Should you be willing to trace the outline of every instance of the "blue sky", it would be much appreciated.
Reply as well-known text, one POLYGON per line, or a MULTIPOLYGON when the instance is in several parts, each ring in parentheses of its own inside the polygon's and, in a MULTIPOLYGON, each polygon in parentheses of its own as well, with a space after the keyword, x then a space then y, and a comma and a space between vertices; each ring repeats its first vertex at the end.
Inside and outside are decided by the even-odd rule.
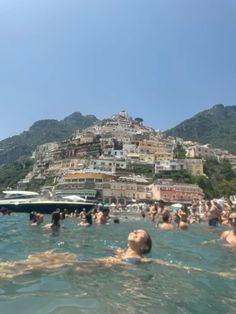
POLYGON ((134 117, 142 117, 145 124, 165 131, 199 112, 211 108, 214 104, 235 105, 236 85, 236 0, 231 0, 59 0, 0 0, 0 113, 1 117, 0 140, 27 130, 37 120, 52 118, 60 120, 77 110, 84 115, 93 114, 100 119, 106 118, 122 110, 126 110, 134 117))

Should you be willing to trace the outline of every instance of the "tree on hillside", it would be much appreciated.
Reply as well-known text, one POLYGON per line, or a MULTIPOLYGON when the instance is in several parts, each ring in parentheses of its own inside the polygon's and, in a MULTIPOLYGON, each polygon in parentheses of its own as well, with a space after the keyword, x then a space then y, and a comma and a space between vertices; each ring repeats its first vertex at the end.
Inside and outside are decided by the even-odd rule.
POLYGON ((173 152, 174 158, 178 159, 182 159, 186 158, 186 152, 182 145, 178 143, 173 152))
POLYGON ((14 164, 1 166, 0 169, 0 189, 4 189, 8 187, 12 188, 16 188, 17 186, 17 182, 22 179, 32 170, 32 165, 33 167, 32 161, 28 160, 30 161, 26 161, 23 163, 15 162, 14 164))
POLYGON ((143 125, 143 121, 144 121, 142 118, 138 117, 134 119, 136 120, 135 121, 141 125, 143 125))
POLYGON ((219 184, 219 189, 221 193, 221 195, 223 195, 227 197, 229 197, 231 195, 236 195, 236 179, 232 180, 229 181, 225 180, 219 184))

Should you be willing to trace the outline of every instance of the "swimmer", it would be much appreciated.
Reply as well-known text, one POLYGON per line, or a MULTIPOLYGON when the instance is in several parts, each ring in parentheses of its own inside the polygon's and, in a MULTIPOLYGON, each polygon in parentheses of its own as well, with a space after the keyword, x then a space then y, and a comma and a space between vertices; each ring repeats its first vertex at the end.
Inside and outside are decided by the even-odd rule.
POLYGON ((106 224, 107 220, 107 218, 105 214, 102 210, 98 209, 100 210, 95 214, 95 220, 96 224, 106 224))
MULTIPOLYGON (((68 252, 63 252, 45 251, 47 252, 42 252, 31 255, 29 255, 27 259, 10 262, 0 262, 0 278, 12 278, 19 275, 27 273, 28 271, 37 270, 46 270, 64 267, 67 266, 75 266, 79 263, 85 263, 89 260, 83 256, 68 252)), ((143 254, 149 253, 152 247, 152 242, 150 236, 147 231, 141 229, 135 230, 128 235, 128 245, 126 250, 118 249, 113 256, 102 258, 92 259, 96 266, 98 262, 105 266, 110 266, 114 264, 119 264, 124 263, 131 264, 135 263, 146 262, 147 259, 143 258, 143 254)))
POLYGON ((86 226, 89 225, 89 224, 86 217, 86 210, 84 207, 83 210, 80 212, 79 217, 81 221, 80 220, 80 225, 86 226))
POLYGON ((61 218, 60 213, 60 209, 58 209, 52 213, 52 218, 51 223, 45 225, 44 228, 47 229, 53 229, 58 228, 60 227, 60 223, 59 222, 61 218))
POLYGON ((174 227, 172 223, 170 223, 170 215, 168 211, 166 212, 162 215, 162 219, 163 223, 159 224, 159 228, 163 230, 170 230, 174 229, 174 227))
POLYGON ((164 205, 165 205, 164 201, 163 200, 159 200, 157 208, 157 225, 163 222, 163 215, 166 210, 167 210, 164 205))
POLYGON ((41 224, 44 220, 44 216, 42 214, 38 213, 36 213, 34 219, 32 221, 31 226, 37 226, 41 224))
POLYGON ((231 246, 236 246, 236 211, 235 211, 231 213, 230 214, 228 220, 229 224, 230 223, 232 230, 228 230, 223 232, 220 238, 226 242, 231 246))
POLYGON ((149 214, 150 221, 154 223, 155 222, 155 218, 157 214, 158 207, 156 201, 153 206, 150 207, 149 214))
POLYGON ((1 213, 2 211, 2 215, 11 215, 11 210, 5 207, 2 207, 0 210, 1 213))
POLYGON ((81 226, 88 226, 92 225, 92 217, 91 212, 89 212, 87 213, 85 208, 83 208, 83 209, 79 215, 79 217, 81 221, 79 224, 81 226))
MULTIPOLYGON (((154 263, 169 267, 190 271, 203 272, 210 272, 197 268, 173 264, 160 259, 147 258, 143 256, 151 251, 152 245, 152 241, 150 236, 146 230, 142 229, 131 231, 128 236, 128 240, 127 249, 124 250, 120 249, 116 251, 114 256, 105 257, 103 258, 89 259, 83 256, 68 252, 60 252, 48 251, 29 255, 27 259, 9 262, 0 262, 0 278, 7 278, 9 279, 29 272, 33 270, 47 270, 61 268, 67 266, 76 266, 80 263, 80 267, 77 267, 76 270, 80 270, 84 262, 87 268, 86 262, 90 262, 90 268, 93 262, 97 268, 98 263, 106 267, 110 267, 117 264, 128 264, 126 265, 144 263, 154 263)), ((221 272, 223 273, 210 273, 225 277, 229 277, 228 273, 221 272)))
POLYGON ((176 223, 176 227, 182 230, 184 230, 188 229, 188 214, 186 206, 181 208, 175 213, 175 219, 174 219, 176 223))

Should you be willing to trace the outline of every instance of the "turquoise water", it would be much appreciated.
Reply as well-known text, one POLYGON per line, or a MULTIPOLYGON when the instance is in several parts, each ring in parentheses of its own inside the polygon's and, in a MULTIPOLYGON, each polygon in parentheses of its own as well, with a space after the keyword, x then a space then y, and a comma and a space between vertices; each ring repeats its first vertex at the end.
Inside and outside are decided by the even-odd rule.
MULTIPOLYGON (((39 227, 30 227, 27 214, 14 214, 10 216, 0 216, 0 261, 23 259, 32 253, 53 249, 60 251, 70 251, 92 257, 109 256, 115 247, 125 248, 128 233, 134 229, 143 228, 148 229, 153 241, 153 250, 148 256, 153 258, 157 257, 175 264, 192 266, 204 269, 202 273, 173 268, 153 263, 133 265, 117 265, 109 268, 96 265, 90 262, 85 266, 77 268, 72 266, 58 269, 32 271, 11 279, 0 280, 0 314, 30 314, 61 313, 65 314, 80 313, 176 313, 236 313, 236 280, 221 277, 209 272, 231 272, 235 265, 236 250, 225 246, 218 240, 213 243, 203 244, 203 242, 218 239, 220 234, 225 228, 210 229, 205 225, 191 225, 188 231, 162 231, 154 228, 150 222, 137 217, 122 217, 120 224, 111 223, 104 226, 81 227, 77 225, 79 221, 75 218, 67 218, 64 222, 64 227, 57 231, 46 231, 39 227)), ((45 222, 49 222, 49 215, 45 222)))

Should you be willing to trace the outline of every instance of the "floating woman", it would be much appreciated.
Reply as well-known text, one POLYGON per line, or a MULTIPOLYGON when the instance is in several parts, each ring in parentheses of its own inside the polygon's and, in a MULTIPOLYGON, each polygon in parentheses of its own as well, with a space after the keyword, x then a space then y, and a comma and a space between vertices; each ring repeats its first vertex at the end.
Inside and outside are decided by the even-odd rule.
POLYGON ((125 250, 118 249, 115 253, 115 255, 102 258, 89 259, 83 256, 68 252, 58 252, 50 251, 42 252, 31 255, 29 255, 27 259, 9 262, 0 262, 0 278, 12 278, 22 274, 25 274, 34 270, 47 270, 60 268, 68 266, 75 266, 79 265, 78 269, 81 270, 81 265, 85 264, 86 268, 89 261, 90 268, 94 264, 95 267, 99 266, 112 267, 112 265, 121 264, 125 264, 129 265, 141 263, 156 263, 165 266, 190 271, 210 273, 216 275, 230 278, 231 279, 235 279, 235 275, 231 273, 212 273, 202 269, 169 263, 163 260, 143 257, 144 255, 150 252, 152 247, 152 241, 148 232, 142 228, 131 232, 128 236, 128 242, 127 249, 125 250))

